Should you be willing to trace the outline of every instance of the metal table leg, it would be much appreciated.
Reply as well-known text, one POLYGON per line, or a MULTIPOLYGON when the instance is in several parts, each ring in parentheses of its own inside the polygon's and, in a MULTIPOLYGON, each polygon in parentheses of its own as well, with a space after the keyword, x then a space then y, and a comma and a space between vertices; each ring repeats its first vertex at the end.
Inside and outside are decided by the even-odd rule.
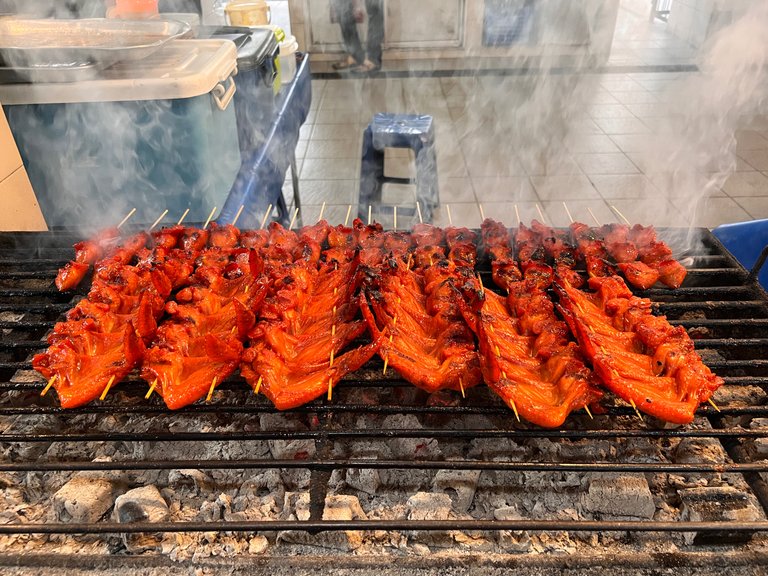
POLYGON ((303 226, 302 221, 301 204, 299 190, 299 179, 296 161, 295 151, 293 151, 290 160, 290 167, 294 199, 294 209, 299 209, 296 225, 299 227, 303 226))

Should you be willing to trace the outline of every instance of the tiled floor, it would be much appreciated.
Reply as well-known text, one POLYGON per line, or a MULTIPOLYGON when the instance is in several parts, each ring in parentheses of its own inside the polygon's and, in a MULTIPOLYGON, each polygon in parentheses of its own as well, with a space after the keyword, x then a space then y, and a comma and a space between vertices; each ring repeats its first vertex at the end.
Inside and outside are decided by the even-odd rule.
MULTIPOLYGON (((423 113, 435 118, 440 201, 434 220, 438 224, 448 224, 448 207, 454 225, 478 226, 484 214, 511 224, 537 218, 556 225, 567 225, 570 217, 587 222, 619 221, 618 211, 630 221, 661 226, 717 226, 723 223, 768 218, 768 117, 741 117, 724 127, 722 117, 679 97, 682 87, 695 90, 704 80, 699 73, 651 72, 528 76, 476 76, 313 80, 313 104, 297 150, 304 223, 316 220, 325 202, 324 216, 332 222, 343 222, 349 208, 356 215, 362 132, 375 112, 423 113)), ((649 24, 646 18, 625 9, 621 10, 611 65, 691 63, 696 53, 667 34, 664 23, 649 24)), ((386 188, 382 206, 372 208, 376 219, 388 227, 393 226, 394 206, 399 206, 398 228, 405 228, 415 221, 413 188, 386 188)), ((413 173, 412 158, 401 150, 387 155, 387 174, 405 176, 413 173)), ((290 184, 286 183, 285 196, 292 199, 290 184)))

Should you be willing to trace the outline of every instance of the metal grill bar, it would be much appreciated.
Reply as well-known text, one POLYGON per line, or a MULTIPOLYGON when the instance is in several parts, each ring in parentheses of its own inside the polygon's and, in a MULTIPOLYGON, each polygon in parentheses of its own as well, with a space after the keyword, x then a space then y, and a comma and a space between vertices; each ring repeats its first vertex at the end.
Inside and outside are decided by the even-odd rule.
MULTIPOLYGON (((198 429, 210 419, 219 421, 226 415, 264 415, 278 412, 268 402, 253 396, 240 377, 229 378, 219 388, 239 397, 236 404, 225 402, 201 403, 171 414, 157 397, 148 402, 141 399, 148 386, 134 374, 118 387, 122 396, 74 410, 62 410, 55 405, 54 394, 40 399, 41 382, 29 382, 29 356, 46 346, 42 339, 55 320, 85 294, 85 287, 75 293, 59 294, 51 284, 57 269, 72 256, 71 244, 79 239, 72 235, 0 235, 0 313, 10 313, 11 317, 0 316, 0 381, 0 415, 13 423, 0 434, 0 441, 23 454, 50 445, 62 456, 0 460, 0 472, 62 474, 77 472, 200 470, 310 470, 310 521, 280 521, 54 524, 0 524, 0 534, 99 534, 214 531, 241 532, 304 530, 312 533, 337 530, 477 530, 681 532, 742 533, 768 532, 768 521, 669 522, 665 521, 568 521, 541 519, 505 521, 481 519, 454 521, 375 520, 334 522, 321 520, 331 472, 338 470, 475 470, 500 472, 658 474, 711 475, 734 474, 747 479, 759 501, 768 511, 768 493, 761 482, 768 469, 768 460, 754 461, 743 444, 768 438, 767 427, 750 427, 750 419, 768 416, 761 392, 768 392, 768 296, 707 231, 703 247, 685 255, 693 259, 685 287, 673 292, 655 288, 638 294, 653 299, 659 312, 691 332, 695 345, 709 366, 723 377, 736 399, 719 407, 701 406, 696 415, 709 419, 713 427, 656 428, 653 420, 641 421, 629 406, 611 406, 592 422, 584 414, 571 416, 570 429, 548 430, 517 425, 508 408, 484 390, 473 389, 459 405, 426 405, 426 394, 395 400, 413 387, 395 376, 381 377, 381 361, 375 360, 368 367, 380 374, 370 381, 363 375, 340 382, 333 403, 314 403, 291 412, 313 423, 303 430, 228 430, 170 432, 163 429, 171 422, 183 422, 198 429), (610 461, 603 457, 590 462, 526 458, 514 461, 462 457, 455 459, 414 457, 371 459, 339 457, 333 450, 337 443, 364 441, 388 442, 401 439, 435 439, 443 445, 469 446, 474 439, 502 440, 524 446, 540 438, 565 446, 606 441, 620 444, 639 439, 656 443, 714 439, 727 448, 732 462, 610 461), (309 459, 223 458, 177 459, 151 452, 152 445, 173 446, 183 442, 214 443, 313 440, 317 452, 309 459), (92 462, 74 453, 67 456, 68 448, 83 444, 147 444, 147 458, 92 462), (355 416, 414 415, 424 419, 422 428, 359 428, 351 423, 355 416), (456 428, 451 423, 473 415, 495 418, 510 429, 472 426, 456 428), (94 416, 111 415, 128 423, 116 432, 93 427, 94 416), (381 403, 362 403, 352 395, 356 388, 379 389, 381 403), (32 432, 21 432, 14 426, 33 423, 40 416, 45 424, 32 432)), ((487 267, 480 274, 489 279, 487 267)))

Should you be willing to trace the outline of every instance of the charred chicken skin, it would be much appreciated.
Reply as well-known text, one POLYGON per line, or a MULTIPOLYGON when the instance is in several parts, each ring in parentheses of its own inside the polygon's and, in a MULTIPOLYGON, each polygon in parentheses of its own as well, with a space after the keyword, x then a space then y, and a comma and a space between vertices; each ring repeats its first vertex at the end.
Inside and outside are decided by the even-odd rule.
POLYGON ((372 357, 379 345, 377 341, 343 352, 366 331, 365 322, 355 319, 358 308, 355 295, 360 283, 358 252, 352 252, 350 256, 341 246, 347 230, 337 230, 328 232, 329 243, 335 244, 324 253, 325 261, 316 261, 314 249, 306 250, 300 246, 317 244, 318 237, 311 234, 301 236, 298 246, 281 266, 275 265, 270 272, 273 287, 265 302, 259 322, 250 333, 250 347, 245 351, 240 369, 247 382, 257 391, 263 392, 278 409, 285 410, 305 404, 328 392, 347 374, 358 369, 372 357))
POLYGON ((722 379, 711 373, 694 349, 693 343, 683 328, 670 326, 665 317, 654 316, 651 312, 651 301, 633 296, 620 277, 590 278, 589 287, 595 292, 585 293, 560 280, 555 284, 560 297, 560 310, 603 383, 611 391, 643 412, 669 422, 681 424, 690 423, 699 404, 707 401, 723 383, 722 379))
MULTIPOLYGON (((556 427, 561 425, 572 411, 596 402, 602 395, 595 386, 593 374, 584 365, 575 343, 567 341, 567 327, 555 317, 552 303, 541 284, 546 275, 544 266, 531 260, 526 271, 527 280, 518 272, 511 271, 515 266, 508 232, 502 224, 486 219, 481 228, 485 250, 505 265, 499 265, 493 279, 502 287, 510 293, 507 299, 489 290, 479 293, 464 289, 465 302, 462 311, 467 323, 477 336, 483 377, 486 383, 518 416, 543 427, 556 427)), ((530 254, 543 254, 538 248, 538 242, 526 232, 525 242, 529 242, 530 254)))

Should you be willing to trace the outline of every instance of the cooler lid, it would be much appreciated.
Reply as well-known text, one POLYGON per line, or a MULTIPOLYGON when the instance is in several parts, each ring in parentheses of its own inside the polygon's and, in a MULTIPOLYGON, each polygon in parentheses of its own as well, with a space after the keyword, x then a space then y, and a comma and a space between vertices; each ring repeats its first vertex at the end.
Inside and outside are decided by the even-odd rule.
POLYGON ((5 105, 36 104, 53 104, 147 100, 166 100, 190 98, 209 93, 237 72, 237 49, 230 40, 211 39, 207 40, 173 40, 158 51, 142 60, 120 63, 98 72, 92 79, 66 83, 45 83, 0 85, 0 100, 5 105))
POLYGON ((228 39, 236 44, 238 52, 238 70, 243 71, 250 71, 262 67, 267 60, 274 58, 278 50, 278 44, 273 31, 269 29, 226 26, 200 26, 195 29, 198 38, 207 38, 228 39))

